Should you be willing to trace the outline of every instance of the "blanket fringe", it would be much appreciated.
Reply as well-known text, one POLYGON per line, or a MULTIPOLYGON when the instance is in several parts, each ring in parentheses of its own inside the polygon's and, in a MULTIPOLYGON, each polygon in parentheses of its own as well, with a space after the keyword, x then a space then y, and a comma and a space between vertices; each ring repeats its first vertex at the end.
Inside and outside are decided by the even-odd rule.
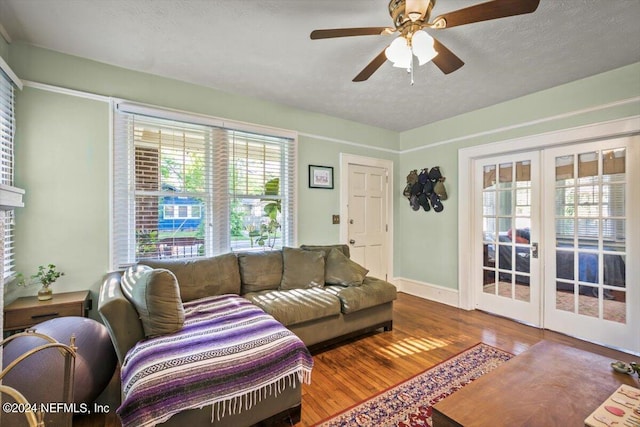
POLYGON ((295 388, 299 383, 311 384, 311 369, 304 368, 298 370, 260 388, 220 401, 211 404, 212 410, 211 422, 218 421, 223 417, 227 415, 233 415, 241 413, 243 409, 248 410, 261 401, 269 396, 273 395, 277 397, 284 390, 291 387, 295 388), (297 381, 293 381, 297 377, 297 381))

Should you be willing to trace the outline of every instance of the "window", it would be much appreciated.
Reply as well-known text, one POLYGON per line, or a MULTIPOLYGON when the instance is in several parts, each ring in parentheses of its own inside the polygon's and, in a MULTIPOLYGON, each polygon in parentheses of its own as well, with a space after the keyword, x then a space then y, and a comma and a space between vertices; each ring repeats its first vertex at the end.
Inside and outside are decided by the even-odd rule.
MULTIPOLYGON (((0 71, 0 156, 0 184, 10 187, 14 187, 14 147, 15 121, 15 99, 14 88, 12 82, 7 75, 0 71)), ((3 281, 9 278, 15 273, 14 246, 14 220, 13 210, 7 210, 0 217, 4 222, 0 228, 4 232, 3 239, 4 250, 3 281)))
POLYGON ((600 234, 606 250, 625 251, 625 172, 626 148, 597 151, 556 157, 556 187, 556 233, 560 242, 564 245, 572 244, 576 235, 581 247, 597 248, 600 234))
POLYGON ((113 173, 112 252, 114 268, 122 267, 142 259, 214 255, 232 250, 255 250, 277 248, 295 243, 294 225, 295 165, 296 146, 294 133, 277 131, 275 136, 270 132, 242 124, 241 130, 212 118, 171 112, 121 102, 115 106, 113 173))
POLYGON ((292 154, 287 152, 277 138, 234 131, 228 133, 229 155, 229 167, 228 171, 229 195, 231 202, 230 222, 231 236, 231 249, 242 250, 254 248, 281 248, 286 241, 293 224, 283 223, 283 219, 292 220, 293 215, 282 216, 283 206, 293 196, 293 182, 288 182, 282 179, 281 164, 292 154))
POLYGON ((173 205, 164 203, 163 207, 164 211, 164 215, 163 219, 201 219, 201 207, 198 205, 193 205, 189 206, 183 205, 173 205))

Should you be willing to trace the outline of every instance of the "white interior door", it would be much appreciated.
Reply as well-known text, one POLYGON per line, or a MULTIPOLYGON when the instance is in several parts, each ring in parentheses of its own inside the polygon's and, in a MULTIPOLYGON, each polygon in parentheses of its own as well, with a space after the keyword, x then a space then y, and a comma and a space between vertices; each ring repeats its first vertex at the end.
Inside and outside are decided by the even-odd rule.
POLYGON ((475 166, 475 230, 481 230, 481 234, 475 241, 475 259, 476 307, 480 309, 538 326, 541 326, 540 289, 540 266, 537 253, 538 237, 540 228, 539 191, 539 151, 477 160, 475 166))
POLYGON ((545 171, 544 215, 547 220, 545 239, 548 248, 545 252, 545 327, 599 343, 640 352, 640 291, 638 242, 640 238, 638 201, 640 193, 639 153, 640 137, 634 136, 546 149, 544 153, 545 171))
POLYGON ((369 270, 369 275, 377 278, 386 279, 388 274, 387 267, 387 179, 388 173, 387 169, 380 167, 348 164, 348 240, 350 247, 351 259, 369 270))

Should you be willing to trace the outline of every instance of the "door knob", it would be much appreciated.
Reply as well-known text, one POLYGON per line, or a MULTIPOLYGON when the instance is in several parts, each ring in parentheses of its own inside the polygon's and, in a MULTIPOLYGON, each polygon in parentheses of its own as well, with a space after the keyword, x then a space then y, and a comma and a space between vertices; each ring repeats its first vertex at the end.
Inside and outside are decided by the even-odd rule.
POLYGON ((355 240, 351 239, 350 241, 349 239, 349 243, 353 245, 354 243, 355 245, 355 240))

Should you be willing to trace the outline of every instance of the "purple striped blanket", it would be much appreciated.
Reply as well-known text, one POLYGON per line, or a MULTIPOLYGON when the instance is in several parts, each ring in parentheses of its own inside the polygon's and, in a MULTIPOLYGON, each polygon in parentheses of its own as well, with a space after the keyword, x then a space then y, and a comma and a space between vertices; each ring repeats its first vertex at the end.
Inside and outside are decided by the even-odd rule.
POLYGON ((123 401, 117 412, 124 426, 151 426, 166 421, 173 415, 182 411, 216 404, 217 417, 239 412, 271 393, 277 393, 286 386, 295 386, 296 381, 310 383, 313 360, 302 341, 268 314, 245 299, 236 295, 220 295, 184 303, 185 315, 184 328, 173 334, 151 338, 140 342, 127 353, 121 371, 123 401))

